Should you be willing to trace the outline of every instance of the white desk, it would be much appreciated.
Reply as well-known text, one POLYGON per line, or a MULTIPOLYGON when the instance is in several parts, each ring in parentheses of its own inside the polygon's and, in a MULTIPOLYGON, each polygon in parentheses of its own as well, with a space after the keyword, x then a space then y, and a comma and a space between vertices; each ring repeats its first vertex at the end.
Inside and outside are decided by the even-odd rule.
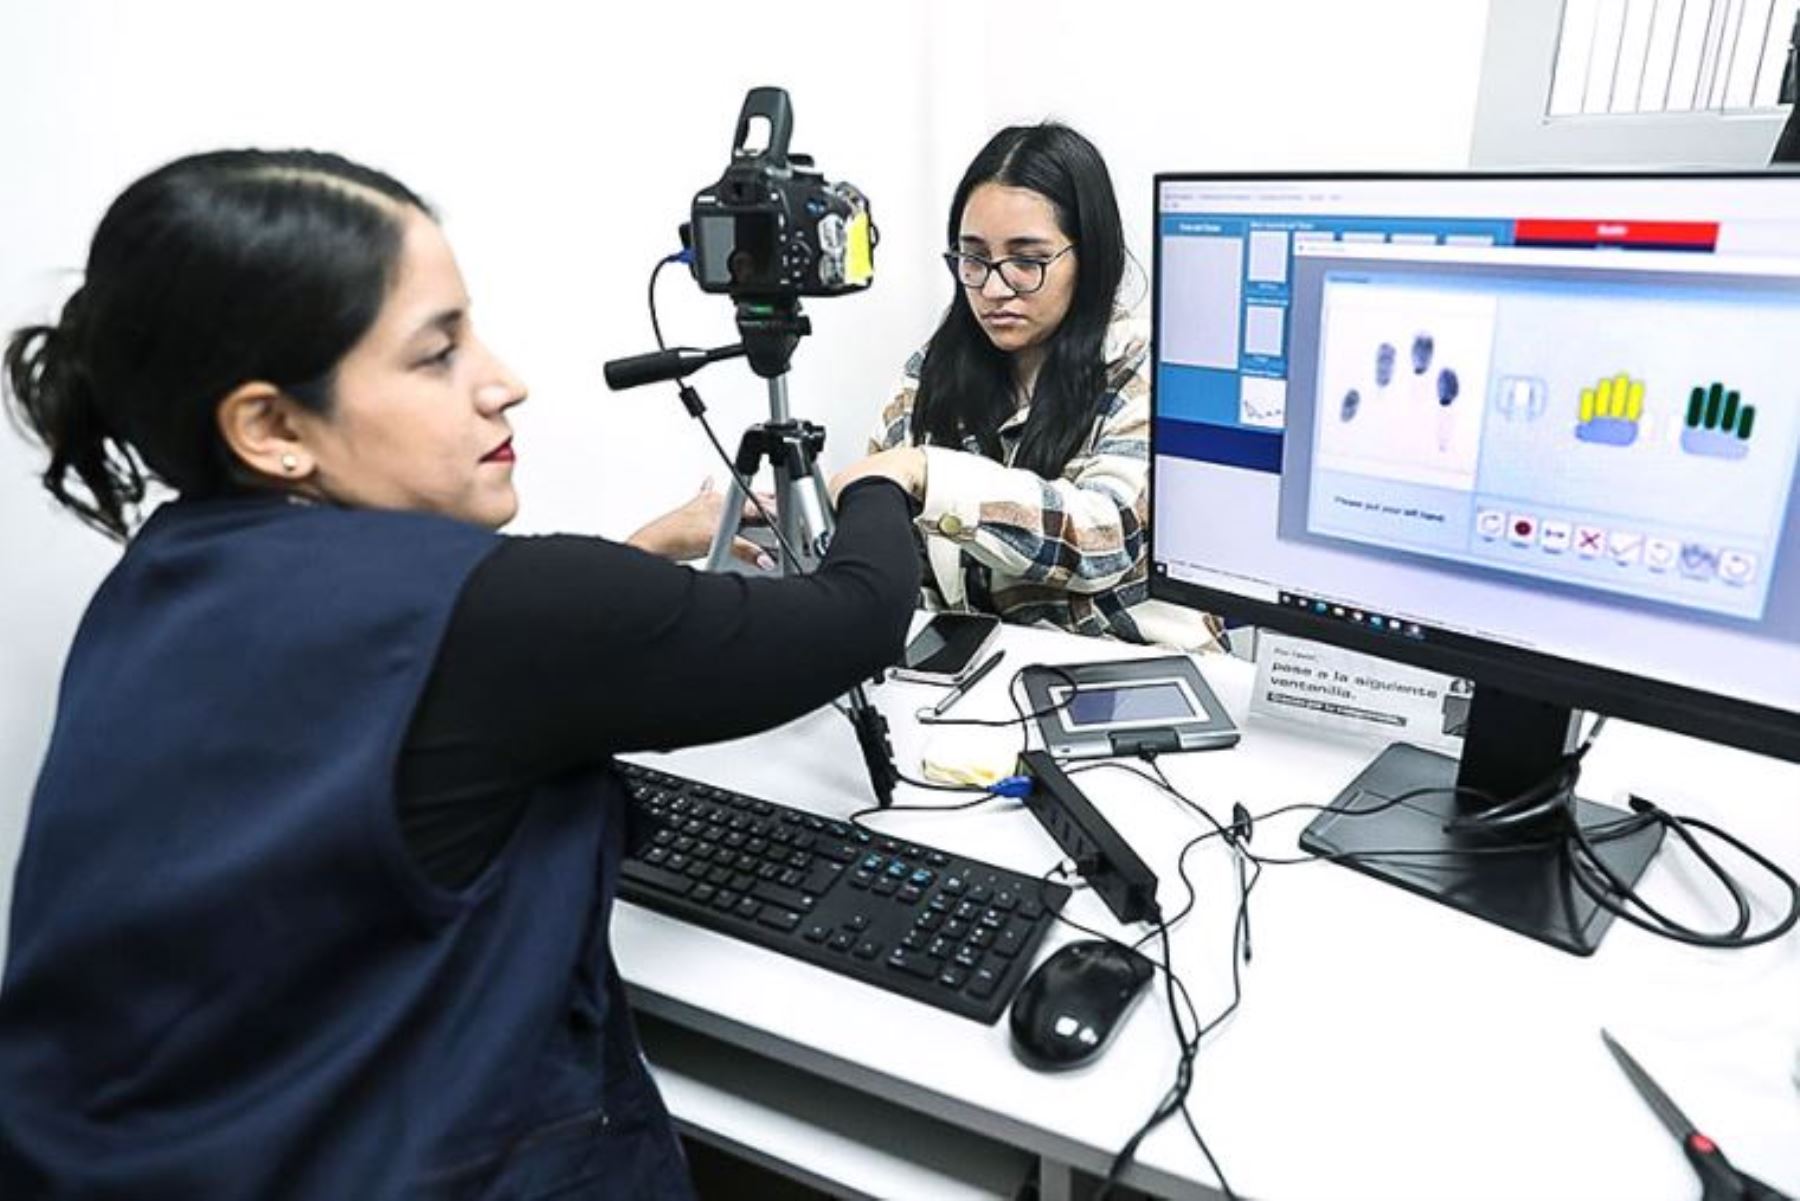
MULTIPOLYGON (((1250 904, 1254 952, 1239 1012, 1202 1045, 1189 1104, 1197 1124, 1241 1196, 1272 1199, 1695 1198, 1699 1186, 1679 1150, 1619 1071, 1597 1035, 1607 1025, 1740 1168, 1795 1196, 1800 1185, 1800 933, 1751 951, 1695 951, 1616 923, 1592 959, 1562 953, 1332 864, 1268 868, 1250 904)), ((1044 1075, 1021 1066, 1010 1053, 1005 1020, 988 1027, 773 953, 622 903, 612 927, 616 957, 650 1029, 645 1039, 678 1119, 723 1143, 838 1191, 879 1196, 1005 1195, 1028 1156, 1045 1160, 1047 1194, 1068 1189, 1067 1165, 1099 1175, 1170 1084, 1176 1045, 1160 990, 1142 1001, 1101 1058, 1071 1075, 1044 1075)), ((1708 816, 1792 870, 1800 866, 1800 767, 1612 722, 1588 758, 1582 794, 1607 802, 1632 789, 1676 811, 1708 816)), ((1290 801, 1328 801, 1377 749, 1364 741, 1323 739, 1277 721, 1245 719, 1253 669, 1239 661, 1210 656, 1200 667, 1245 732, 1238 749, 1162 758, 1170 778, 1222 820, 1239 799, 1257 813, 1290 801)), ((647 764, 840 818, 870 802, 849 724, 826 710, 752 740, 638 759, 647 764)), ((1061 858, 1054 844, 1017 802, 998 801, 965 814, 888 813, 869 820, 886 831, 1036 875, 1061 858)), ((1216 839, 1188 857, 1201 901, 1173 938, 1173 964, 1205 1016, 1228 1000, 1236 868, 1216 839)), ((1184 899, 1174 852, 1204 826, 1140 780, 1101 770, 1075 779, 1161 877, 1160 904, 1172 913, 1184 899)), ((1009 628, 1007 661, 952 713, 1003 716, 1007 678, 1022 664, 1123 656, 1130 647, 1009 628)), ((1147 1138, 1126 1181, 1161 1195, 1214 1196, 1212 1175, 1177 1117, 1147 1138)), ((910 715, 937 690, 892 681, 872 691, 891 721, 898 760, 910 773, 929 734, 910 715)), ((1682 913, 1712 916, 1682 855, 1663 850, 1645 877, 1646 893, 1682 913)), ((1257 826, 1255 849, 1291 855, 1309 813, 1257 826)), ((1123 935, 1101 903, 1083 890, 1066 912, 1086 925, 1123 935)), ((902 787, 899 801, 956 801, 902 787)), ((1077 935, 1059 924, 1039 954, 1077 935)))

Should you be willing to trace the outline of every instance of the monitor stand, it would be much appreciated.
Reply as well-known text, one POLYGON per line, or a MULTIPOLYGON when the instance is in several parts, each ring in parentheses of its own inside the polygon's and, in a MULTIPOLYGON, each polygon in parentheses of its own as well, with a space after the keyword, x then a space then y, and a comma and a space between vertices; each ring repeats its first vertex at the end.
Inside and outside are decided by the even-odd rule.
MULTIPOLYGON (((1571 710, 1483 687, 1475 690, 1461 761, 1399 742, 1388 747, 1308 826, 1299 843, 1312 854, 1333 855, 1409 850, 1441 853, 1336 860, 1354 869, 1569 952, 1590 956, 1597 948, 1614 915, 1596 904, 1571 878, 1565 831, 1570 814, 1584 828, 1630 816, 1621 810, 1572 797, 1530 829, 1512 829, 1502 838, 1484 831, 1446 832, 1446 822, 1487 808, 1487 802, 1442 791, 1417 796, 1376 813, 1367 813, 1396 796, 1422 788, 1474 787, 1498 798, 1514 797, 1551 777, 1571 745, 1571 710), (1496 854, 1496 847, 1523 840, 1535 846, 1496 854)), ((1600 858, 1624 881, 1635 884, 1659 846, 1663 830, 1654 825, 1626 836, 1594 844, 1600 858)))

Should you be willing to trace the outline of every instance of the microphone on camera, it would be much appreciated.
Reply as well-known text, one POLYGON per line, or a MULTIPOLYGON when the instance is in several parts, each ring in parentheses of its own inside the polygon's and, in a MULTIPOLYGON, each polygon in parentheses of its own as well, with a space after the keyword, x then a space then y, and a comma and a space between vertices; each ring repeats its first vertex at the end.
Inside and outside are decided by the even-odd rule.
POLYGON ((610 389, 618 391, 653 383, 680 379, 711 363, 745 355, 747 350, 741 343, 710 350, 683 347, 607 361, 603 368, 605 380, 610 389))

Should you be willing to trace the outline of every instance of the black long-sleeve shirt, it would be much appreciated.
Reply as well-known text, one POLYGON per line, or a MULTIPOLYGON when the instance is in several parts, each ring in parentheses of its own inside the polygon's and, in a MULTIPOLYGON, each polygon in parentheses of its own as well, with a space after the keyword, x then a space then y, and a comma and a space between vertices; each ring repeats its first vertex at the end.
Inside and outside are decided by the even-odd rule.
POLYGON ((537 782, 627 751, 678 747, 728 739, 776 726, 825 703, 899 658, 920 585, 908 496, 888 480, 867 480, 844 490, 831 547, 816 573, 781 579, 698 572, 620 543, 574 536, 505 539, 474 570, 462 591, 408 734, 398 772, 398 812, 406 843, 431 879, 453 887, 471 880, 504 844, 537 782))

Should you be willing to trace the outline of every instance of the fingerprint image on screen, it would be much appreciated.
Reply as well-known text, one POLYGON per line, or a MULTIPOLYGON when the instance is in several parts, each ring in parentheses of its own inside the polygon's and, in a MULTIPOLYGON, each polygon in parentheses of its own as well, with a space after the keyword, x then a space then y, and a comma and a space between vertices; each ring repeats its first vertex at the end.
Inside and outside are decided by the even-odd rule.
POLYGON ((1070 728, 1132 724, 1191 718, 1196 717, 1196 710, 1187 692, 1176 681, 1163 680, 1128 686, 1116 686, 1078 690, 1066 709, 1066 721, 1070 728))

